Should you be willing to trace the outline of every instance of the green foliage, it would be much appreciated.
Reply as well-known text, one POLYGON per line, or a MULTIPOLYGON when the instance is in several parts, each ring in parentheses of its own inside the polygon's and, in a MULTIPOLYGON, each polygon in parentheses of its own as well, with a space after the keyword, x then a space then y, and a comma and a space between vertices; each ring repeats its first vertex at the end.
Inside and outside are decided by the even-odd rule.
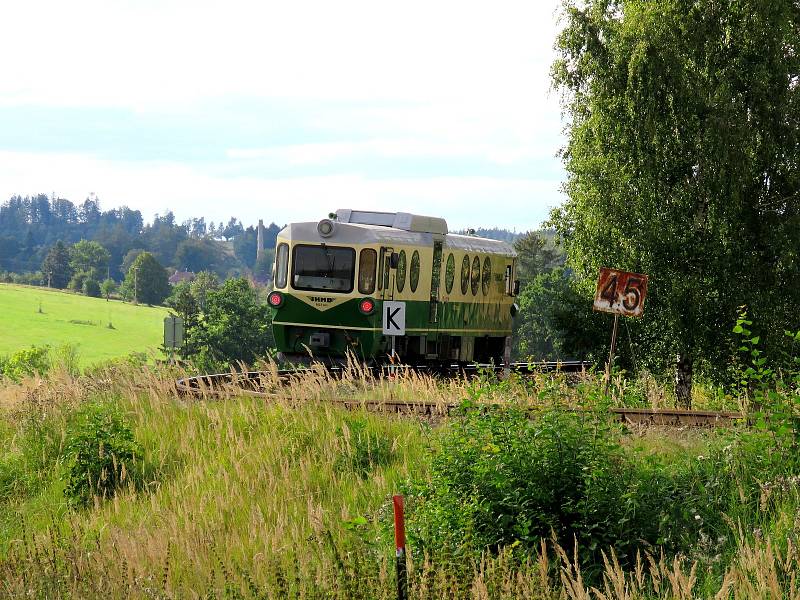
POLYGON ((552 239, 547 238, 538 232, 531 231, 515 239, 513 245, 518 255, 517 260, 517 275, 523 287, 538 275, 552 271, 556 267, 562 265, 564 261, 564 257, 552 243, 552 239))
POLYGON ((559 410, 546 411, 532 420, 521 407, 478 409, 465 403, 464 416, 448 429, 431 463, 431 482, 417 483, 411 529, 416 541, 428 549, 445 548, 453 555, 479 553, 484 549, 508 546, 532 549, 553 533, 569 547, 574 535, 582 548, 593 552, 609 543, 624 542, 629 524, 623 521, 623 497, 628 476, 622 467, 622 450, 605 424, 580 414, 559 410))
POLYGON ((195 318, 192 326, 186 328, 186 346, 194 355, 193 360, 200 368, 207 369, 226 368, 240 361, 250 364, 265 356, 270 348, 274 346, 271 331, 271 309, 259 301, 256 291, 245 278, 227 280, 219 289, 207 291, 205 310, 195 318))
POLYGON ((136 257, 127 273, 122 287, 122 291, 124 296, 137 302, 153 305, 161 304, 171 291, 166 271, 151 253, 143 252, 136 257))
MULTIPOLYGON (((794 356, 784 362, 795 365, 780 376, 770 365, 767 355, 760 349, 761 337, 752 332, 753 323, 748 317, 746 310, 741 308, 733 333, 740 337, 739 351, 743 356, 744 360, 738 372, 737 384, 740 395, 750 400, 751 406, 751 417, 755 431, 765 434, 769 439, 769 451, 761 458, 771 457, 782 466, 789 468, 793 471, 800 470, 800 457, 797 452, 800 448, 800 389, 796 385, 800 378, 800 357, 794 356)), ((793 341, 800 341, 800 332, 794 333, 786 330, 785 335, 793 341)))
POLYGON ((563 155, 568 176, 566 204, 551 217, 568 251, 569 263, 588 293, 594 285, 599 266, 613 266, 651 275, 644 320, 636 324, 639 336, 649 339, 641 355, 652 370, 662 370, 676 354, 724 368, 732 342, 730 328, 739 305, 746 302, 754 319, 765 326, 764 345, 768 350, 787 347, 782 330, 796 327, 800 293, 800 262, 797 258, 800 221, 795 194, 800 184, 800 129, 797 125, 799 53, 792 50, 800 45, 800 7, 790 0, 729 2, 672 0, 614 2, 591 0, 583 3, 565 2, 565 26, 556 43, 560 56, 553 67, 554 84, 561 90, 569 123, 568 142, 563 155))
POLYGON ((542 273, 533 278, 523 289, 517 300, 519 307, 519 314, 514 323, 514 352, 519 359, 554 360, 570 358, 591 359, 601 362, 605 358, 607 350, 599 340, 609 340, 608 320, 591 310, 591 299, 579 288, 567 269, 559 267, 547 273, 542 273))
POLYGON ((16 351, 8 357, 0 357, 0 375, 14 381, 18 381, 26 376, 43 375, 47 373, 50 367, 49 352, 48 346, 33 346, 16 351))
POLYGON ((172 294, 166 303, 175 314, 183 319, 185 332, 189 332, 184 338, 184 343, 180 353, 183 358, 188 358, 196 354, 198 350, 195 344, 199 328, 203 328, 202 315, 207 306, 207 300, 209 292, 219 289, 219 282, 217 277, 214 273, 207 271, 201 271, 192 282, 182 282, 174 286, 172 294))
MULTIPOLYGON (((0 280, 31 285, 47 285, 49 277, 54 288, 63 289, 73 275, 68 256, 62 255, 67 245, 60 249, 61 256, 48 258, 55 240, 92 242, 101 245, 108 253, 108 260, 92 261, 96 256, 93 250, 84 253, 85 243, 79 246, 80 257, 76 257, 74 268, 85 271, 100 282, 104 276, 122 280, 137 254, 146 251, 152 252, 161 264, 182 268, 183 263, 200 260, 196 269, 212 268, 221 276, 237 275, 254 266, 256 231, 252 226, 246 229, 233 217, 227 226, 213 224, 207 228, 204 218, 194 218, 178 223, 171 212, 153 217, 153 222, 145 225, 140 211, 122 207, 101 211, 98 199, 89 198, 77 205, 66 198, 49 198, 45 193, 28 197, 14 196, 0 204, 0 253, 3 268, 14 273, 0 275, 0 280), (221 244, 215 239, 225 235, 233 244, 221 244), (29 277, 39 266, 43 266, 41 274, 29 277), (182 243, 191 242, 181 251, 182 243)), ((265 248, 274 247, 279 227, 272 222, 265 230, 265 248)))
POLYGON ((85 296, 92 297, 101 297, 101 287, 97 280, 89 278, 85 280, 83 284, 83 292, 85 296))
POLYGON ((118 490, 136 481, 137 461, 141 460, 142 450, 120 411, 111 404, 103 403, 93 403, 83 407, 74 417, 68 429, 64 447, 64 453, 67 463, 65 494, 72 503, 83 504, 95 496, 106 498, 115 495, 118 490))
POLYGON ((80 363, 80 354, 76 345, 71 343, 65 343, 50 350, 50 370, 72 376, 76 376, 80 374, 79 361, 80 363))
POLYGON ((110 254, 102 245, 95 241, 91 241, 82 239, 71 247, 69 252, 70 258, 70 267, 76 273, 82 273, 85 277, 99 281, 102 277, 102 272, 109 267, 110 261, 110 254))
POLYGON ((257 258, 253 269, 253 274, 257 281, 263 282, 268 281, 272 276, 272 271, 274 263, 274 249, 266 249, 260 258, 257 258))
POLYGON ((198 307, 203 311, 206 307, 206 303, 208 292, 219 289, 219 279, 215 273, 205 270, 199 272, 191 283, 191 292, 197 301, 198 307))
POLYGON ((84 284, 88 277, 86 273, 81 271, 74 274, 70 280, 68 286, 69 289, 75 292, 82 292, 84 284))
POLYGON ((109 301, 111 295, 116 291, 118 286, 114 280, 110 278, 106 278, 100 285, 100 288, 103 296, 109 301))
MULTIPOLYGON (((800 470, 791 418, 772 412, 764 425, 713 439, 700 456, 655 454, 646 448, 625 445, 605 414, 549 408, 534 413, 517 406, 478 407, 472 399, 464 403, 461 417, 444 429, 431 457, 429 478, 417 477, 409 486, 409 531, 414 545, 434 555, 445 553, 439 559, 477 556, 487 549, 515 548, 527 554, 552 536, 566 549, 578 543, 578 556, 590 577, 602 562, 601 552, 613 547, 622 564, 632 564, 637 551, 659 549, 669 554, 689 553, 709 540, 734 539, 733 523, 771 519, 780 505, 778 492, 785 488, 790 492, 800 470), (764 489, 771 490, 772 503, 764 505, 764 489)), ((477 398, 497 384, 489 383, 473 390, 477 398)), ((724 543, 716 540, 714 552, 722 552, 724 543)))
POLYGON ((208 238, 191 238, 181 242, 177 248, 174 261, 176 266, 180 269, 194 272, 207 271, 215 272, 221 275, 225 275, 229 269, 236 266, 232 256, 226 252, 221 242, 208 238))
POLYGON ((0 445, 0 503, 34 494, 41 490, 55 475, 58 469, 57 465, 60 455, 63 433, 58 419, 31 406, 16 429, 12 438, 6 438, 10 443, 0 445))
POLYGON ((343 425, 335 430, 340 442, 341 451, 336 462, 336 469, 343 471, 351 471, 364 478, 368 476, 376 466, 386 466, 393 460, 392 441, 381 431, 371 426, 367 418, 347 416, 343 425))
POLYGON ((42 265, 42 279, 44 284, 48 284, 52 287, 62 289, 66 287, 72 275, 72 268, 70 265, 70 254, 65 244, 59 240, 48 252, 42 265))
POLYGON ((130 268, 138 256, 147 251, 141 248, 135 248, 126 252, 123 258, 122 263, 120 267, 121 272, 126 275, 130 269, 130 268))

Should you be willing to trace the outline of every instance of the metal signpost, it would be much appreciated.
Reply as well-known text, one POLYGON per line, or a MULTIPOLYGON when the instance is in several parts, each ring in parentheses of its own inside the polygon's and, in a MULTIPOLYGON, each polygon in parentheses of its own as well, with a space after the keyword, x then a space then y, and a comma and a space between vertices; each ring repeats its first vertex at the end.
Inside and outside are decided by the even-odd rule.
POLYGON ((383 305, 382 324, 382 330, 383 334, 391 337, 391 359, 393 363, 396 358, 396 336, 405 336, 405 328, 406 303, 397 301, 384 301, 383 305))
POLYGON ((181 347, 183 343, 184 333, 184 323, 182 318, 172 315, 164 318, 164 347, 169 350, 171 362, 174 350, 181 347))
POLYGON ((594 310, 614 314, 614 320, 609 357, 606 372, 605 392, 608 393, 613 362, 615 356, 618 328, 618 320, 620 315, 632 317, 643 317, 644 302, 647 294, 648 276, 643 274, 602 267, 599 274, 593 306, 594 310))

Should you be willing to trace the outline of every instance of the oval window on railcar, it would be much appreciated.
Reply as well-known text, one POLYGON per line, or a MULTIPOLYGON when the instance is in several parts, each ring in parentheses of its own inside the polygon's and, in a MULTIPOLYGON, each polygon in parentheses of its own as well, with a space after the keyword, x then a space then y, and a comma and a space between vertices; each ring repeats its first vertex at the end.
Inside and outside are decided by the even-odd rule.
POLYGON ((451 252, 448 256, 446 263, 445 277, 445 281, 446 293, 451 294, 454 283, 455 271, 455 261, 454 256, 451 252))
POLYGON ((482 291, 485 296, 488 295, 490 287, 491 279, 491 262, 489 257, 486 257, 483 262, 482 277, 481 281, 482 285, 482 291))
POLYGON ((280 243, 277 249, 276 258, 275 287, 278 289, 286 288, 288 275, 288 258, 289 254, 288 245, 285 243, 280 243))
POLYGON ((405 251, 401 250, 399 254, 397 266, 396 271, 396 286, 398 292, 402 292, 405 286, 406 275, 407 267, 407 259, 405 251))
POLYGON ((481 274, 481 267, 480 258, 477 256, 475 256, 472 263, 471 278, 471 290, 473 295, 477 295, 480 284, 481 274))
POLYGON ((359 261, 359 282, 358 286, 360 294, 372 294, 375 290, 377 259, 377 254, 375 250, 370 248, 361 249, 359 261))
POLYGON ((470 262, 469 258, 466 254, 462 259, 461 276, 461 293, 466 295, 468 290, 470 275, 470 262))
POLYGON ((419 280, 420 272, 420 259, 418 251, 414 250, 410 263, 409 276, 409 280, 410 288, 412 293, 416 292, 419 280))

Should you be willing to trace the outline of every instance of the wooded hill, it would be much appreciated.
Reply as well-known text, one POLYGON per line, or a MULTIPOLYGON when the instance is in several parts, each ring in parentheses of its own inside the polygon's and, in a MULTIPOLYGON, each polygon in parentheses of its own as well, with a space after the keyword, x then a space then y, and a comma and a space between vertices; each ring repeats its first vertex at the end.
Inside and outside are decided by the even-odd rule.
MULTIPOLYGON (((64 198, 50 198, 44 194, 34 196, 14 196, 0 206, 0 272, 21 274, 38 272, 49 250, 60 240, 69 246, 83 239, 97 242, 107 250, 110 256, 103 273, 116 280, 122 280, 126 255, 132 251, 150 251, 162 265, 191 271, 212 270, 222 278, 256 271, 256 226, 244 226, 236 217, 231 217, 227 224, 208 222, 202 216, 178 223, 172 212, 154 216, 152 222, 146 223, 140 211, 125 206, 103 212, 98 198, 90 197, 78 205, 64 198)), ((280 227, 272 222, 265 230, 265 248, 273 247, 280 227)))

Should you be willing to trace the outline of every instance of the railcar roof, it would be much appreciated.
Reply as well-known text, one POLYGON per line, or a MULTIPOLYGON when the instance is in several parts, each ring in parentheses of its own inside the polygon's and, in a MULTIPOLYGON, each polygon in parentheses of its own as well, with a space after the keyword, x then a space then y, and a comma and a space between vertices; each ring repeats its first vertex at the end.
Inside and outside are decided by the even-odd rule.
MULTIPOLYGON (((430 233, 409 231, 388 226, 356 223, 346 223, 336 222, 333 234, 326 238, 321 237, 317 230, 317 222, 289 223, 279 234, 279 237, 290 240, 318 244, 343 245, 368 244, 433 246, 434 235, 430 233)), ((511 245, 506 242, 473 236, 456 234, 436 235, 437 239, 443 239, 445 248, 481 253, 499 254, 504 256, 515 257, 516 253, 511 245)))

